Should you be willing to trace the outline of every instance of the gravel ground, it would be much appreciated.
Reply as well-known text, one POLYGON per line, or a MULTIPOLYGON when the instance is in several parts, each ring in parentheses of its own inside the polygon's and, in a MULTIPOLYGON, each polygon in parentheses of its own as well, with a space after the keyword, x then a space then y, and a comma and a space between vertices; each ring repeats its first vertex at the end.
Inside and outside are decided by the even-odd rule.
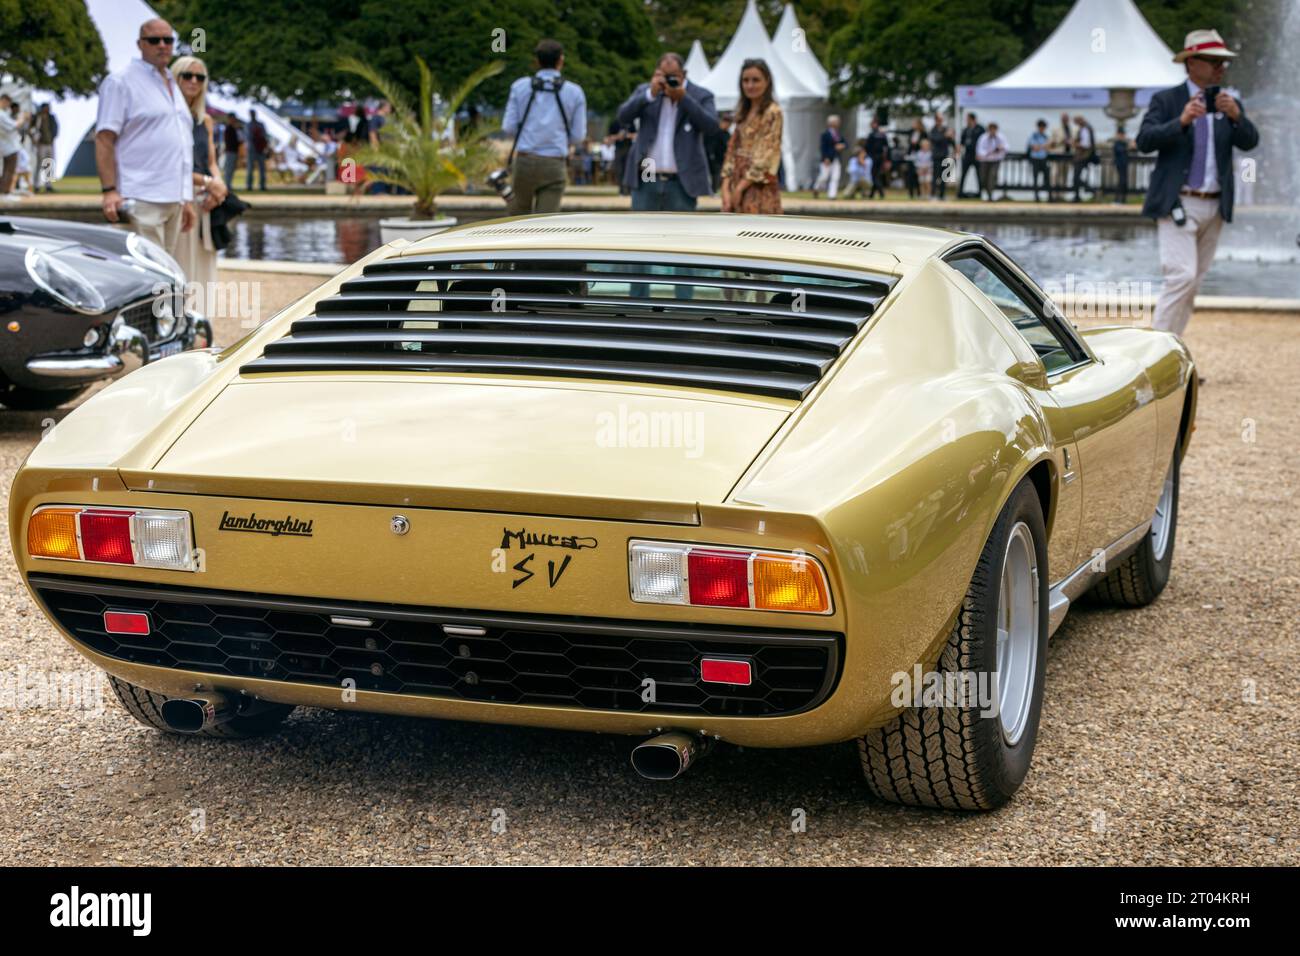
MULTIPOLYGON (((1298 864, 1298 698, 1300 594, 1294 527, 1300 397, 1300 317, 1201 313, 1192 324, 1189 342, 1209 380, 1185 471, 1172 584, 1154 606, 1137 612, 1077 607, 1052 644, 1040 738, 1029 778, 1015 800, 998 813, 970 815, 904 809, 875 801, 865 792, 852 745, 785 751, 722 749, 678 782, 654 785, 639 780, 627 765, 631 740, 617 737, 299 710, 274 738, 244 743, 160 735, 134 723, 103 688, 102 706, 0 708, 0 864, 610 863, 799 864, 1298 864), (798 810, 805 814, 806 830, 793 832, 798 810)), ((7 542, 0 554, 0 678, 66 673, 94 683, 96 675, 42 618, 16 576, 7 542)), ((43 414, 0 412, 0 467, 11 476, 39 434, 43 414)), ((317 282, 275 276, 262 295, 268 311, 317 282)), ((236 338, 229 322, 218 330, 222 343, 236 338)))

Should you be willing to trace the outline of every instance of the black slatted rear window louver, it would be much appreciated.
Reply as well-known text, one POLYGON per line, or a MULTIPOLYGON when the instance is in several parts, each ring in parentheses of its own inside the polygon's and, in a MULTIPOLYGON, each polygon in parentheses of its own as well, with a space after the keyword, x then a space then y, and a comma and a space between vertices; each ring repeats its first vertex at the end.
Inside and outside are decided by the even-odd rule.
POLYGON ((889 291, 892 276, 710 256, 669 263, 632 254, 529 250, 508 252, 442 254, 384 260, 367 266, 362 276, 343 283, 338 294, 318 301, 314 315, 294 322, 285 337, 267 344, 262 356, 242 366, 242 373, 321 371, 421 371, 559 376, 670 384, 801 399, 808 393, 889 291))

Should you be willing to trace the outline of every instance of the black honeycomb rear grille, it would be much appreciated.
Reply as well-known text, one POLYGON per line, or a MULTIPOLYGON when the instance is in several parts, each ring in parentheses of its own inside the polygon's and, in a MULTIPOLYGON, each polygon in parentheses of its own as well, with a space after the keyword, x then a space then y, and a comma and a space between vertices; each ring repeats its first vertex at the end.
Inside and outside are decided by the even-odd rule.
POLYGON ((487 253, 449 253, 382 260, 366 267, 362 276, 344 282, 338 293, 317 302, 315 315, 295 321, 285 337, 268 343, 261 356, 241 367, 242 373, 375 370, 542 375, 673 384, 803 399, 857 333, 894 282, 892 276, 767 261, 695 256, 675 263, 627 253, 525 250, 487 253))
POLYGON ((726 627, 677 626, 580 618, 531 618, 386 605, 376 606, 181 588, 131 585, 92 579, 31 575, 31 584, 53 618, 80 642, 106 656, 135 663, 229 676, 343 687, 347 678, 360 690, 510 704, 567 706, 606 710, 753 717, 787 715, 809 709, 827 697, 838 675, 840 635, 726 627), (697 679, 703 655, 752 661, 754 681, 750 686, 703 684, 697 679), (148 612, 152 631, 148 636, 110 635, 102 628, 105 610, 148 612), (371 627, 332 624, 331 616, 370 619, 371 627), (481 635, 445 632, 444 627, 483 630, 481 635), (643 699, 647 678, 654 681, 654 700, 643 699))

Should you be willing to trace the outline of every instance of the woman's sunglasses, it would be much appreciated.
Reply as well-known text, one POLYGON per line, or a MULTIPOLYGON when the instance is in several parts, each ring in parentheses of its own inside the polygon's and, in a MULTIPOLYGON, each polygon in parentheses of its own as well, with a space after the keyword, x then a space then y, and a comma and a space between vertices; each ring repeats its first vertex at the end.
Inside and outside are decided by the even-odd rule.
POLYGON ((208 74, 191 72, 186 71, 177 74, 180 79, 190 81, 197 81, 201 82, 206 80, 208 74))
POLYGON ((175 44, 175 36, 144 36, 139 38, 150 45, 157 45, 161 43, 171 45, 175 44))

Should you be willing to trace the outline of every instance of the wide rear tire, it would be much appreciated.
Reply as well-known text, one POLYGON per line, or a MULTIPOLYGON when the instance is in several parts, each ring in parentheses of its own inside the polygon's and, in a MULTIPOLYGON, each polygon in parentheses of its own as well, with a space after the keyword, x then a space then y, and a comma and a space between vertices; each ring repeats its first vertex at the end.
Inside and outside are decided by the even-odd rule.
MULTIPOLYGON (((255 712, 236 716, 227 721, 186 736, 198 736, 233 739, 263 736, 276 730, 287 716, 295 709, 292 705, 268 703, 263 702, 255 712)), ((107 674, 110 686, 122 706, 142 724, 166 733, 178 733, 167 726, 161 715, 161 707, 169 698, 107 674)))
POLYGON ((1017 791, 1029 770, 1041 712, 1048 632, 1047 557, 1045 523, 1039 498, 1031 482, 1025 479, 1013 492, 992 530, 936 670, 941 675, 968 675, 977 692, 946 699, 938 706, 907 706, 893 721, 858 738, 861 763, 868 786, 879 797, 900 804, 960 810, 990 810, 1002 805, 1017 791))

